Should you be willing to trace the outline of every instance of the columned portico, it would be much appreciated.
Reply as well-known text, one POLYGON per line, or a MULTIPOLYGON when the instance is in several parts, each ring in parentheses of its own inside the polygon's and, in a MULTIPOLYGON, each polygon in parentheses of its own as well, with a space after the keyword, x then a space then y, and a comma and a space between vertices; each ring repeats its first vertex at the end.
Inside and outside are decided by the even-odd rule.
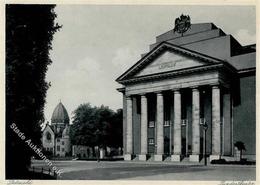
MULTIPOLYGON (((124 112, 125 143, 126 147, 124 148, 125 160, 132 160, 132 159, 144 161, 148 160, 161 161, 165 159, 168 161, 180 161, 186 157, 190 161, 195 162, 199 162, 204 150, 210 156, 210 160, 218 158, 222 155, 221 150, 222 142, 230 142, 231 124, 232 119, 230 114, 231 110, 224 114, 226 128, 221 126, 221 111, 226 104, 225 110, 231 109, 228 102, 221 104, 223 94, 220 91, 220 85, 227 90, 231 83, 229 75, 233 73, 233 68, 224 62, 195 53, 189 55, 188 51, 184 52, 178 48, 164 44, 163 47, 158 47, 151 56, 145 58, 124 74, 117 81, 124 85, 123 90, 126 97, 126 104, 124 112), (201 133, 203 128, 200 123, 201 119, 208 125, 208 129, 205 135, 201 133), (202 144, 206 137, 207 144, 202 144)), ((231 101, 226 97, 230 97, 230 91, 225 91, 225 101, 231 101)), ((231 144, 225 144, 225 148, 228 154, 231 144)))
POLYGON ((174 130, 173 135, 174 135, 173 140, 174 145, 173 148, 173 155, 171 156, 171 160, 174 161, 180 161, 181 159, 181 96, 179 88, 178 90, 174 90, 174 121, 173 126, 174 130))
POLYGON ((213 87, 212 85, 212 155, 210 156, 210 160, 217 159, 219 159, 221 154, 221 107, 220 109, 221 102, 220 104, 221 100, 220 88, 218 85, 214 85, 213 87))
POLYGON ((133 115, 132 110, 133 105, 131 96, 127 96, 129 97, 126 97, 127 110, 126 126, 126 149, 125 153, 124 160, 132 160, 133 148, 133 129, 132 124, 133 120, 132 115, 133 115))
MULTIPOLYGON (((171 161, 179 161, 188 153, 189 155, 189 161, 195 162, 199 162, 201 154, 201 148, 203 143, 201 141, 202 133, 200 133, 201 126, 200 123, 200 107, 205 105, 200 105, 200 86, 193 86, 188 89, 191 93, 192 104, 191 105, 191 118, 192 118, 190 130, 191 138, 190 146, 191 152, 189 153, 186 149, 184 154, 182 150, 184 146, 182 142, 182 100, 181 95, 182 89, 174 89, 168 90, 167 96, 172 98, 170 104, 173 105, 171 110, 172 112, 172 126, 168 128, 172 128, 170 137, 172 145, 168 146, 172 148, 172 153, 170 153, 170 157, 171 161)), ((156 96, 155 101, 155 111, 154 138, 151 138, 148 133, 149 124, 148 113, 148 101, 147 94, 134 95, 140 98, 140 148, 140 152, 138 155, 138 160, 145 161, 148 159, 148 144, 150 144, 147 138, 153 139, 155 148, 154 153, 154 161, 163 161, 165 155, 164 151, 165 143, 164 144, 165 135, 164 131, 166 118, 164 116, 165 111, 164 106, 164 91, 150 93, 156 96)), ((211 126, 210 132, 212 140, 210 160, 219 159, 222 154, 221 151, 222 142, 221 117, 221 96, 220 85, 209 86, 206 88, 212 97, 211 104, 211 112, 212 120, 206 120, 211 126)), ((126 160, 132 160, 134 156, 133 149, 133 101, 132 96, 126 96, 126 148, 124 158, 126 160)), ((189 136, 185 135, 187 141, 189 136)))
POLYGON ((139 156, 139 160, 143 161, 147 160, 147 134, 148 112, 147 98, 144 94, 142 95, 141 96, 141 154, 139 156))
POLYGON ((164 146, 164 137, 163 132, 164 114, 164 105, 163 96, 162 92, 157 92, 157 100, 156 117, 156 124, 157 128, 156 130, 157 132, 156 137, 157 135, 156 142, 156 155, 154 157, 155 161, 161 161, 163 160, 164 146))
POLYGON ((194 87, 193 89, 192 87, 192 155, 190 155, 190 161, 198 162, 199 161, 200 147, 200 93, 198 87, 194 87))

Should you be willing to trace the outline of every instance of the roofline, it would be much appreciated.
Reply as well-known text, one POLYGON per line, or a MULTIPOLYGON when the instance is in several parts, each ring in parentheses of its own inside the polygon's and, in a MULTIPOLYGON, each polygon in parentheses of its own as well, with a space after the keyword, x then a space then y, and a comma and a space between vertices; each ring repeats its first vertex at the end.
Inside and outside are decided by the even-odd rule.
MULTIPOLYGON (((206 23, 198 23, 192 24, 190 25, 203 24, 211 24, 214 28, 214 25, 217 29, 218 27, 212 22, 208 22, 206 23)), ((208 30, 197 32, 189 34, 185 34, 185 36, 193 35, 199 33, 211 30, 213 29, 208 29, 208 30)), ((156 35, 156 39, 161 36, 171 31, 173 31, 173 29, 172 29, 170 30, 169 30, 157 36, 156 35)), ((179 38, 180 37, 175 37, 175 38, 179 38)), ((183 36, 179 36, 181 37, 183 36)))
POLYGON ((54 133, 55 133, 51 126, 48 124, 47 123, 42 131, 43 133, 44 131, 45 130, 48 125, 49 127, 53 132, 54 133))
POLYGON ((255 44, 251 44, 247 45, 242 46, 244 47, 253 47, 257 45, 255 44))
POLYGON ((181 47, 182 46, 174 45, 174 44, 163 41, 152 50, 145 55, 145 56, 138 61, 131 67, 125 72, 116 79, 117 82, 121 81, 123 77, 127 75, 129 72, 130 74, 132 70, 141 63, 149 58, 151 54, 152 56, 156 54, 156 50, 160 48, 161 47, 169 47, 172 49, 176 49, 176 50, 193 57, 196 57, 205 60, 209 62, 214 62, 218 63, 221 62, 225 62, 223 60, 206 55, 192 50, 181 47))
POLYGON ((256 67, 251 67, 253 68, 247 68, 238 70, 238 74, 241 76, 251 76, 256 75, 256 67))
POLYGON ((125 87, 120 87, 122 88, 117 88, 116 90, 122 93, 125 93, 125 87))

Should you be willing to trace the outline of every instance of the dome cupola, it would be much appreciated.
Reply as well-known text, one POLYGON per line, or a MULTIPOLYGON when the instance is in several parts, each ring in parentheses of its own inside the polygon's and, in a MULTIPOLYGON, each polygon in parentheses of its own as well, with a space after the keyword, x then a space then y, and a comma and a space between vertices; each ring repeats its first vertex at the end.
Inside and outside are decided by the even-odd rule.
POLYGON ((56 107, 53 112, 51 119, 51 123, 65 123, 69 124, 69 117, 66 109, 62 103, 60 102, 56 107))

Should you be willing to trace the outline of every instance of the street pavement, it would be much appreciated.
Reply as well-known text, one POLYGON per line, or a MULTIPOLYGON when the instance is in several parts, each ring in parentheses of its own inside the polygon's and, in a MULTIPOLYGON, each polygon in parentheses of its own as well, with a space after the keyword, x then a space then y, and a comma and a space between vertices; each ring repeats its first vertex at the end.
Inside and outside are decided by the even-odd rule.
MULTIPOLYGON (((207 166, 203 166, 202 164, 191 163, 187 163, 155 162, 137 162, 115 161, 111 162, 107 161, 96 162, 98 161, 52 161, 54 166, 63 171, 62 175, 57 179, 64 180, 184 180, 217 181, 256 181, 256 170, 255 166, 235 165, 221 165, 215 166, 211 165, 207 166)), ((42 167, 46 169, 49 168, 43 161, 32 160, 32 166, 40 168, 42 167)))

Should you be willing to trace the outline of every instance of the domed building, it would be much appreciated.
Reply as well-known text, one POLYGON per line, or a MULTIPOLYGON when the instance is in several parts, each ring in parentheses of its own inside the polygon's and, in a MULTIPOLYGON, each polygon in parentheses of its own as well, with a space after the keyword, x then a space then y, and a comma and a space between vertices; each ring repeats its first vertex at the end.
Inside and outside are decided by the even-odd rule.
POLYGON ((54 156, 69 156, 71 152, 71 146, 69 134, 70 128, 69 121, 69 117, 66 109, 62 103, 60 102, 56 107, 53 112, 51 119, 51 124, 46 124, 42 134, 42 141, 44 150, 47 151, 51 152, 54 156))

